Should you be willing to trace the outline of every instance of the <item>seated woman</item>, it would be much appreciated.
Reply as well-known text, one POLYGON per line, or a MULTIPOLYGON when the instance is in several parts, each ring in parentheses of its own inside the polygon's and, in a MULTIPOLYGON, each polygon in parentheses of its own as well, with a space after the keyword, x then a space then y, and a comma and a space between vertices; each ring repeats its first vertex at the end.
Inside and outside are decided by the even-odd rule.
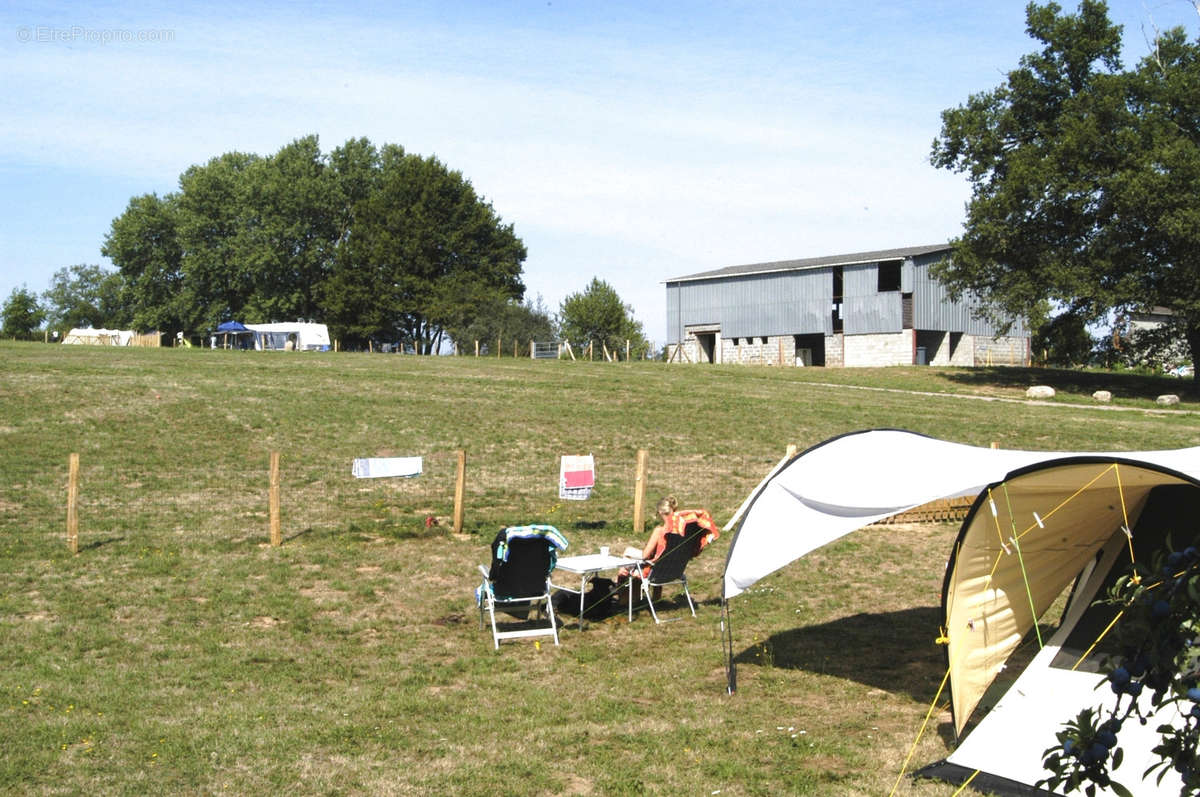
MULTIPOLYGON (((673 496, 666 496, 657 503, 656 512, 662 522, 653 530, 646 544, 642 549, 640 558, 648 563, 653 563, 666 549, 667 535, 672 533, 682 535, 686 534, 689 526, 695 526, 692 532, 695 536, 692 556, 696 555, 709 543, 719 537, 719 530, 707 510, 678 510, 678 500, 673 496)), ((648 576, 651 569, 650 564, 645 564, 642 569, 642 576, 648 576)), ((628 577, 631 571, 623 567, 619 573, 621 577, 628 577)))

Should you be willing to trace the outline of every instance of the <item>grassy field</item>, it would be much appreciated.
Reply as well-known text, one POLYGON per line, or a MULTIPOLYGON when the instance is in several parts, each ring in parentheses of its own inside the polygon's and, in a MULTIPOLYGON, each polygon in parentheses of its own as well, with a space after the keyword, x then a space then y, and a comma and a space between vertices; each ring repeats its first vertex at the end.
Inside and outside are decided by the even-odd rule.
MULTIPOLYGON (((791 443, 804 448, 837 433, 871 427, 899 427, 967 443, 1041 449, 1135 450, 1200 445, 1200 406, 1189 399, 1172 411, 1155 410, 1154 396, 1183 388, 1177 380, 1064 371, 907 369, 845 370, 681 366, 172 350, 118 350, 0 342, 0 739, 0 792, 36 794, 411 794, 888 794, 896 783, 945 670, 936 638, 942 570, 956 526, 874 526, 785 568, 731 603, 739 692, 726 695, 719 623, 720 576, 731 535, 724 536, 689 567, 700 615, 656 628, 647 615, 564 629, 561 647, 520 640, 494 653, 471 599, 491 536, 500 524, 546 521, 565 531, 573 554, 643 542, 633 529, 632 496, 636 451, 649 451, 648 505, 667 491, 725 521, 791 443), (600 480, 590 501, 565 504, 555 497, 559 455, 594 452, 600 480), (414 480, 353 480, 353 457, 425 456, 426 472, 414 480), (267 461, 274 450, 283 462, 283 546, 267 545, 267 461), (80 552, 72 556, 64 543, 67 461, 80 453, 80 552), (467 452, 466 534, 449 531, 458 450, 467 452), (1020 400, 1030 384, 1052 384, 1060 395, 1046 406, 1020 400), (1089 395, 1100 386, 1114 391, 1116 409, 1096 409, 1089 395)), ((953 744, 947 713, 939 711, 912 752, 909 770, 944 756, 953 744)), ((951 795, 953 787, 902 778, 896 794, 951 795)))

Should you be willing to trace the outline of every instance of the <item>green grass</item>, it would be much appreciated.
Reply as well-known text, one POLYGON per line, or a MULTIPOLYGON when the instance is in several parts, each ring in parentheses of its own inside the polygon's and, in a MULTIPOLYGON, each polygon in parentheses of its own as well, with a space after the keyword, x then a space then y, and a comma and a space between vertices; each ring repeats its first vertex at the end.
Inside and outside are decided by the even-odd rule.
MULTIPOLYGON (((0 346, 0 733, 0 793, 592 794, 884 794, 890 792, 943 675, 942 651, 935 643, 942 570, 956 528, 947 525, 873 527, 783 569, 731 603, 739 692, 725 695, 718 598, 728 534, 689 567, 701 616, 655 628, 648 615, 565 629, 561 647, 513 641, 494 654, 470 598, 494 528, 512 522, 553 522, 569 536, 572 553, 643 542, 633 529, 632 490, 637 450, 650 451, 647 504, 668 491, 724 521, 791 443, 804 448, 835 434, 868 427, 898 427, 978 445, 1052 449, 1137 450, 1200 444, 1200 415, 1191 399, 1172 412, 1154 411, 1154 396, 1182 388, 1178 380, 1018 369, 782 369, 234 352, 100 349, 5 343, 0 346), (555 497, 559 455, 590 452, 597 457, 599 482, 590 501, 565 503, 555 497), (414 480, 353 480, 349 465, 355 456, 424 455, 426 473, 414 480), (282 453, 284 546, 267 546, 267 461, 272 449, 282 453), (80 554, 68 553, 64 536, 67 459, 80 453, 80 554), (448 532, 458 449, 467 451, 466 534, 448 532), (1060 390, 1053 407, 1020 402, 1025 386, 1045 383, 1060 390), (1120 411, 1094 409, 1089 394, 1100 386, 1114 391, 1120 411), (962 395, 1010 398, 1013 402, 966 400, 962 395)), ((945 756, 952 743, 947 714, 939 711, 914 751, 910 768, 945 756)), ((948 785, 904 781, 899 794, 950 795, 948 785)))

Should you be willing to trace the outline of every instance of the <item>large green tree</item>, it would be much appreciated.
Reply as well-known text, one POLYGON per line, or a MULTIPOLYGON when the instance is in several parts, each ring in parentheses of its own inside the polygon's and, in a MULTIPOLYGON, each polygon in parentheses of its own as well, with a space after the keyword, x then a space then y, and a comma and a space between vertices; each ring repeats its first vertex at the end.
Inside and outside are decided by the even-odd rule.
POLYGON ((29 291, 24 285, 13 290, 0 309, 0 333, 7 337, 29 339, 45 320, 45 312, 39 303, 36 295, 29 291))
POLYGON ((393 144, 377 150, 366 138, 351 139, 327 156, 321 153, 316 135, 296 140, 269 157, 231 152, 184 171, 175 194, 137 196, 114 222, 102 250, 118 266, 125 281, 124 300, 136 326, 202 332, 229 318, 250 322, 304 318, 324 321, 351 345, 369 340, 410 342, 424 352, 436 351, 448 324, 462 320, 478 296, 519 301, 525 289, 520 279, 525 247, 463 176, 434 159, 411 155, 393 144))
POLYGON ((113 221, 101 250, 119 269, 123 279, 121 304, 133 327, 141 330, 180 331, 202 331, 197 304, 193 299, 192 285, 184 278, 183 255, 177 228, 177 201, 175 195, 160 197, 154 193, 132 198, 125 211, 113 221))
POLYGON ((632 307, 624 303, 613 287, 606 282, 595 277, 582 292, 570 294, 561 302, 559 316, 560 333, 575 346, 581 348, 591 343, 598 347, 602 345, 612 352, 623 351, 627 340, 634 350, 642 350, 646 344, 641 324, 634 319, 632 307))
POLYGON ((382 148, 378 176, 368 195, 354 205, 353 234, 339 247, 337 268, 323 287, 322 294, 333 320, 362 336, 411 343, 422 353, 437 352, 448 326, 463 317, 463 308, 482 295, 520 299, 525 289, 520 277, 526 250, 511 226, 502 223, 490 204, 481 199, 461 173, 449 169, 437 159, 407 153, 395 145, 382 148))
POLYGON ((935 271, 955 296, 970 291, 980 296, 993 316, 1030 316, 1039 303, 1048 299, 1086 322, 1156 306, 1169 308, 1194 357, 1200 354, 1200 181, 1200 42, 1189 42, 1181 29, 1160 34, 1151 53, 1130 71, 1121 66, 1121 28, 1110 21, 1104 2, 1084 0, 1073 15, 1054 3, 1027 6, 1027 31, 1042 48, 1025 56, 999 87, 971 96, 965 104, 943 112, 941 132, 932 147, 932 164, 967 175, 972 189, 963 236, 954 241, 953 256, 935 271))
POLYGON ((122 328, 129 325, 131 319, 122 302, 122 279, 119 273, 110 271, 98 265, 79 264, 58 270, 52 277, 50 287, 42 296, 46 313, 46 321, 51 328, 97 327, 122 328))

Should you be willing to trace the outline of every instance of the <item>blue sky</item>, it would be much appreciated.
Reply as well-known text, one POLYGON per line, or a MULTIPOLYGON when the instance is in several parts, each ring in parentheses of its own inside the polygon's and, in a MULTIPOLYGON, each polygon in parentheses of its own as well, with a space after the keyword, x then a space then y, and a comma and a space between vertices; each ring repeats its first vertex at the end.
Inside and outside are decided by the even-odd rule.
MULTIPOLYGON (((596 276, 612 284, 654 341, 664 342, 665 279, 729 265, 942 242, 960 233, 968 187, 963 177, 933 169, 926 160, 943 111, 994 85, 1035 45, 1024 33, 1024 2, 879 1, 674 3, 560 0, 451 2, 125 4, 6 4, 0 11, 0 73, 5 77, 0 142, 0 302, 22 285, 40 294, 57 269, 79 263, 110 265, 98 251, 110 226, 134 195, 172 192, 185 168, 230 150, 270 154, 297 137, 316 133, 325 152, 358 135, 438 158, 464 174, 526 243, 525 284, 552 311, 596 276)), ((1200 19, 1189 0, 1120 0, 1110 3, 1111 17, 1126 28, 1125 62, 1143 57, 1151 30, 1183 24, 1194 33, 1200 19)))

